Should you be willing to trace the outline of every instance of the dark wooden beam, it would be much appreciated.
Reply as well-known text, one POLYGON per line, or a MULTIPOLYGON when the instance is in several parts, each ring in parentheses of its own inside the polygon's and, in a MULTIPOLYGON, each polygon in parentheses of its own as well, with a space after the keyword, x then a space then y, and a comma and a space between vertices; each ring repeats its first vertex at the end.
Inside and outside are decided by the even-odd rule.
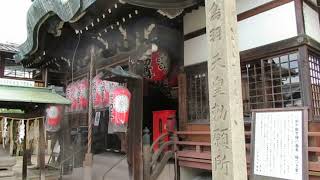
POLYGON ((184 131, 187 130, 187 124, 188 120, 187 111, 187 81, 186 74, 184 73, 178 75, 178 84, 179 106, 179 129, 184 131))
POLYGON ((193 32, 189 33, 185 35, 184 36, 184 41, 186 41, 193 38, 197 37, 201 35, 206 34, 206 29, 204 26, 204 28, 197 30, 193 32))
MULTIPOLYGON (((299 66, 300 76, 301 90, 302 100, 303 106, 308 107, 309 107, 311 110, 313 105, 312 100, 312 95, 311 82, 310 73, 309 60, 308 49, 307 45, 304 45, 298 48, 299 66)), ((313 119, 312 113, 311 112, 310 119, 313 119)))
MULTIPOLYGON (((40 177, 40 180, 45 180, 45 132, 44 121, 45 119, 40 118, 39 121, 39 151, 38 149, 39 155, 38 153, 39 159, 40 177)), ((45 113, 45 107, 44 105, 43 110, 45 113)), ((46 116, 45 114, 44 117, 46 116)))
POLYGON ((305 36, 299 36, 277 42, 266 45, 251 49, 240 52, 241 62, 245 62, 248 61, 262 58, 266 57, 270 57, 270 56, 279 54, 285 51, 293 50, 297 50, 297 47, 303 45, 307 40, 305 36))
POLYGON ((319 7, 310 0, 302 0, 314 10, 318 12, 319 8, 319 7))
POLYGON ((3 78, 4 77, 5 65, 5 58, 3 58, 0 54, 0 78, 3 78))
POLYGON ((295 4, 295 10, 297 26, 298 35, 304 35, 305 33, 305 26, 303 12, 303 0, 294 0, 295 4))
POLYGON ((293 51, 297 51, 299 46, 307 45, 307 46, 315 51, 320 51, 320 43, 316 41, 310 37, 306 35, 301 35, 295 37, 280 41, 266 45, 247 50, 240 52, 241 60, 241 62, 244 62, 252 60, 260 59, 266 57, 268 57, 280 54, 284 52, 293 51))
MULTIPOLYGON (((128 151, 129 173, 130 179, 137 180, 143 180, 143 172, 142 137, 143 115, 143 78, 140 79, 132 80, 128 82, 129 89, 132 95, 130 111, 131 115, 130 114, 128 133, 128 151)), ((144 64, 133 64, 129 63, 129 71, 138 75, 142 75, 143 71, 142 72, 140 67, 144 64)))
POLYGON ((294 0, 274 0, 270 2, 269 2, 257 7, 247 11, 239 14, 237 18, 238 18, 238 21, 241 21, 248 18, 264 12, 277 7, 293 1, 294 0))

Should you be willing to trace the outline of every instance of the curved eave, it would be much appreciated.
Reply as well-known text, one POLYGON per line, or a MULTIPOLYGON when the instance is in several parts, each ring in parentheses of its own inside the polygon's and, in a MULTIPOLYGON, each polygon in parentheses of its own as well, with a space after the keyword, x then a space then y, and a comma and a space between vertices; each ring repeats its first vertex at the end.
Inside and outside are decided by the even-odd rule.
POLYGON ((69 22, 83 12, 92 4, 97 0, 39 0, 35 0, 29 9, 27 15, 27 40, 22 44, 18 47, 19 51, 14 57, 17 62, 19 62, 29 57, 27 56, 37 51, 38 48, 39 30, 42 24, 50 17, 56 15, 64 22, 69 22))
POLYGON ((159 9, 182 9, 187 8, 196 4, 201 1, 199 0, 121 0, 124 1, 126 3, 134 5, 148 8, 159 9))
MULTIPOLYGON (((34 53, 38 50, 39 28, 47 21, 49 17, 56 15, 64 22, 69 22, 75 20, 81 14, 91 5, 98 0, 35 0, 29 9, 27 15, 27 40, 23 44, 18 47, 19 51, 14 57, 17 63, 27 58, 34 53)), ((202 0, 119 0, 119 1, 138 6, 156 9, 183 9, 192 6, 196 4, 202 0)))

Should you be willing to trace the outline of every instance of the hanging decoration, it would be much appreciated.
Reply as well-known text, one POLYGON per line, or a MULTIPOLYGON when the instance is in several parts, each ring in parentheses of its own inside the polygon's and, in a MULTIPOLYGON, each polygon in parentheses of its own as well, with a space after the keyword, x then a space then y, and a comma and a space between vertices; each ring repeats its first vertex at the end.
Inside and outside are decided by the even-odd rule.
POLYGON ((88 108, 88 102, 89 102, 88 98, 88 94, 89 90, 88 92, 89 86, 88 79, 86 78, 81 80, 80 80, 78 85, 79 87, 79 110, 84 110, 88 108))
POLYGON ((18 137, 18 143, 21 144, 25 137, 25 125, 24 120, 20 120, 19 124, 18 137))
POLYGON ((69 84, 66 89, 66 98, 70 100, 71 102, 71 106, 67 108, 66 109, 67 112, 74 112, 86 110, 88 107, 88 90, 89 86, 88 79, 86 78, 80 80, 69 84))
POLYGON ((150 59, 145 60, 145 68, 144 77, 147 79, 154 81, 161 81, 165 79, 166 78, 169 71, 170 65, 170 60, 167 52, 164 51, 160 49, 156 51, 151 53, 150 59))
POLYGON ((129 110, 130 106, 131 94, 127 88, 119 86, 114 88, 110 91, 110 104, 109 111, 110 117, 108 129, 109 133, 122 132, 126 132, 127 130, 127 126, 129 118, 129 110))
POLYGON ((109 94, 111 89, 120 85, 119 83, 110 81, 102 80, 101 81, 101 76, 99 73, 93 80, 93 88, 92 92, 93 102, 93 106, 95 109, 104 108, 108 107, 110 105, 109 98, 109 94))
POLYGON ((61 124, 63 108, 62 106, 52 106, 54 105, 50 106, 46 109, 46 121, 45 126, 47 131, 52 132, 56 132, 60 129, 61 125, 59 124, 61 124))
POLYGON ((2 133, 3 143, 3 148, 5 148, 5 146, 8 142, 9 138, 8 140, 8 124, 7 117, 3 117, 2 133))

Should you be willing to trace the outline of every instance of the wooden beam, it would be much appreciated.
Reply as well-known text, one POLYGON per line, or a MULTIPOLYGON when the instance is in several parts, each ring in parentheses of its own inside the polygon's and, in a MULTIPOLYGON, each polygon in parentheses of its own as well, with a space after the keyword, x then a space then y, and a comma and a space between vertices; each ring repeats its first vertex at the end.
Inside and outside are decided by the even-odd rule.
POLYGON ((0 78, 3 78, 4 77, 5 65, 5 58, 0 55, 0 78))
POLYGON ((23 159, 22 174, 22 179, 25 180, 27 179, 27 166, 28 162, 26 161, 28 161, 27 154, 28 156, 27 149, 27 145, 28 141, 27 143, 28 139, 27 137, 28 135, 28 131, 27 131, 29 123, 29 120, 22 122, 25 123, 25 127, 24 132, 25 130, 25 135, 23 145, 23 159))
POLYGON ((42 69, 42 80, 44 83, 44 87, 47 87, 48 85, 48 68, 44 68, 46 69, 42 69))
POLYGON ((271 1, 262 5, 247 11, 239 14, 237 17, 238 21, 241 21, 248 18, 256 15, 267 11, 280 6, 293 1, 294 0, 275 0, 271 1))
MULTIPOLYGON (((301 91, 302 100, 303 106, 308 107, 310 107, 311 111, 309 112, 312 112, 312 105, 313 107, 312 99, 312 95, 311 82, 310 73, 308 49, 306 45, 305 45, 298 48, 298 55, 299 59, 298 59, 300 75, 301 91)), ((313 119, 313 113, 311 113, 309 117, 312 119, 313 119)))
POLYGON ((45 147, 46 149, 45 140, 45 133, 44 122, 44 118, 40 118, 38 119, 39 123, 39 144, 38 148, 39 148, 38 152, 39 160, 40 176, 40 180, 45 180, 45 147))
POLYGON ((188 117, 187 112, 187 85, 186 74, 184 73, 178 75, 178 88, 179 106, 179 130, 186 130, 187 126, 187 121, 188 117))
POLYGON ((236 0, 205 0, 206 10, 206 24, 208 43, 208 50, 209 54, 208 63, 209 104, 210 108, 210 125, 211 137, 212 171, 213 179, 243 180, 247 180, 245 140, 243 116, 242 94, 241 89, 241 82, 240 59, 238 45, 237 23, 236 4, 236 0))
POLYGON ((303 12, 303 0, 294 0, 295 4, 295 10, 297 26, 298 35, 304 35, 305 33, 305 26, 303 12))
MULTIPOLYGON (((143 79, 137 79, 135 80, 129 80, 128 86, 130 91, 132 95, 130 111, 129 123, 128 132, 128 153, 129 173, 130 179, 137 180, 143 180, 143 171, 142 138, 143 114, 143 79)), ((143 64, 135 62, 130 62, 129 67, 129 71, 138 75, 143 75, 143 64)))

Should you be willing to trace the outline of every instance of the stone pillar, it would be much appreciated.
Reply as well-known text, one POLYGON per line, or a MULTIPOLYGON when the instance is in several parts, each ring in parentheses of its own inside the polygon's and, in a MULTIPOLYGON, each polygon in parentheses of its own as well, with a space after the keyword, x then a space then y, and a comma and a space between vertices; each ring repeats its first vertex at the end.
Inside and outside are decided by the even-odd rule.
POLYGON ((236 0, 205 0, 206 10, 206 25, 209 55, 208 60, 208 73, 209 93, 210 115, 210 125, 212 150, 212 169, 213 179, 224 180, 247 180, 247 175, 244 132, 243 113, 241 83, 240 60, 238 47, 237 28, 236 0))

